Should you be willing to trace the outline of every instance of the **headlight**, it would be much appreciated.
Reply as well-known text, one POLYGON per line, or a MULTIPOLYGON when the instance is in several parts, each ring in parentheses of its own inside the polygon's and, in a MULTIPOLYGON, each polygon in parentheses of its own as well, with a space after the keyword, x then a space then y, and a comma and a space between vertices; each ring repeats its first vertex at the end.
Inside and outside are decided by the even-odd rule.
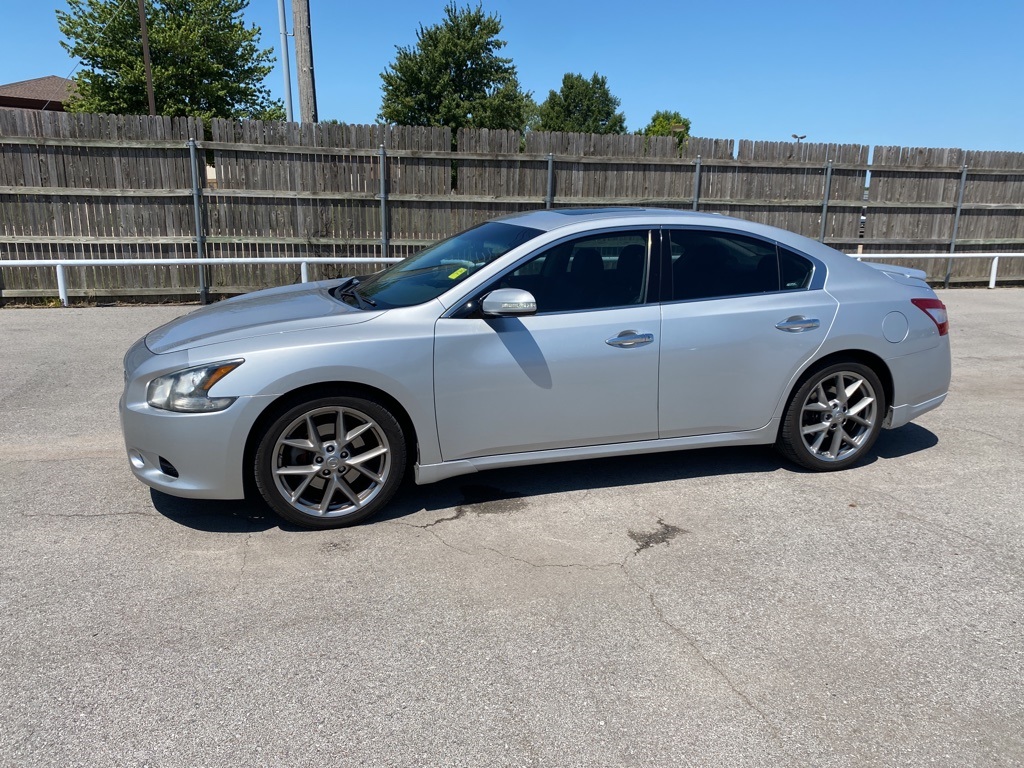
POLYGON ((239 359, 191 368, 158 377, 149 383, 147 391, 147 403, 153 407, 178 412, 195 413, 219 411, 225 409, 238 398, 232 397, 209 397, 209 390, 226 375, 242 364, 245 360, 239 359))

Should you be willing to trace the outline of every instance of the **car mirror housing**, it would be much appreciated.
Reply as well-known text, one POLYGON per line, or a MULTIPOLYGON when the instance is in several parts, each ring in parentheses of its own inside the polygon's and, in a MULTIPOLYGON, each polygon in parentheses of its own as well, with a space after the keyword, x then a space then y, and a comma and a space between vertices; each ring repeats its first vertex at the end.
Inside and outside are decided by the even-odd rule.
POLYGON ((531 315, 537 313, 537 306, 535 298, 530 292, 519 289, 506 288, 493 291, 485 296, 482 301, 482 311, 485 316, 516 316, 531 315))

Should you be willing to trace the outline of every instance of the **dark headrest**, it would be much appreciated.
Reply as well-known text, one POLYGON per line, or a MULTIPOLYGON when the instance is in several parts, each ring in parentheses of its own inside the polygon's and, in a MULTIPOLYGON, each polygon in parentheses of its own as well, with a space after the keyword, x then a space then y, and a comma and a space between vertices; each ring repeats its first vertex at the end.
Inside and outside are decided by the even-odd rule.
POLYGON ((643 272, 643 262, 646 254, 646 250, 644 246, 639 244, 632 244, 624 247, 620 252, 616 267, 617 272, 635 273, 633 272, 643 272))
POLYGON ((594 248, 581 248, 574 253, 570 268, 570 272, 577 275, 595 274, 604 270, 604 262, 599 252, 594 248))

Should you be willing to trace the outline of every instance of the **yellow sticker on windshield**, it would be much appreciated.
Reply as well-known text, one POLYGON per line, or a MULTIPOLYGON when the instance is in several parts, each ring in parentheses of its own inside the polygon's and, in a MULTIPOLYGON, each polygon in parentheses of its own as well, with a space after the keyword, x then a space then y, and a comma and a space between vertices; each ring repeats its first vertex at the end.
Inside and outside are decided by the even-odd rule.
POLYGON ((468 271, 465 267, 461 267, 449 275, 449 279, 454 280, 460 277, 468 271))

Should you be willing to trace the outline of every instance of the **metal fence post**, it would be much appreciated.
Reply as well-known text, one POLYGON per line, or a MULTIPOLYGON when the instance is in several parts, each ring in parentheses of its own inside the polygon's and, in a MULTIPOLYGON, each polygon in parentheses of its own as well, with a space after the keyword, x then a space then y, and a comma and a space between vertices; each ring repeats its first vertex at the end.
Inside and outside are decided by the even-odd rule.
POLYGON ((388 222, 387 199, 388 192, 387 185, 387 158, 385 146, 381 144, 378 151, 380 169, 380 210, 381 232, 380 238, 382 251, 382 258, 387 258, 389 254, 389 243, 388 222))
POLYGON ((56 270, 56 274, 58 293, 60 302, 63 307, 69 307, 69 299, 66 282, 65 269, 64 265, 58 263, 55 268, 56 270))
POLYGON ((546 208, 550 210, 553 206, 554 196, 554 158, 553 153, 549 153, 547 159, 547 185, 546 208))
POLYGON ((819 241, 824 243, 827 229, 827 225, 828 205, 830 197, 831 185, 833 169, 833 161, 828 159, 826 167, 825 189, 824 190, 820 234, 819 241))
MULTIPOLYGON (((199 161, 196 142, 194 138, 190 138, 188 142, 191 164, 192 189, 194 213, 196 253, 198 259, 205 259, 205 234, 203 224, 202 199, 199 161)), ((204 305, 208 303, 209 295, 207 284, 205 263, 199 262, 198 267, 200 303, 204 305)))
MULTIPOLYGON (((961 170, 961 175, 958 193, 958 197, 949 251, 951 255, 955 250, 964 195, 966 181, 968 170, 968 165, 964 163, 961 170)), ((947 269, 944 282, 944 287, 948 289, 950 281, 953 262, 952 258, 947 259, 947 269)))
POLYGON ((699 202, 700 192, 701 174, 702 162, 701 155, 698 154, 695 164, 694 185, 693 189, 692 210, 697 211, 699 202))

